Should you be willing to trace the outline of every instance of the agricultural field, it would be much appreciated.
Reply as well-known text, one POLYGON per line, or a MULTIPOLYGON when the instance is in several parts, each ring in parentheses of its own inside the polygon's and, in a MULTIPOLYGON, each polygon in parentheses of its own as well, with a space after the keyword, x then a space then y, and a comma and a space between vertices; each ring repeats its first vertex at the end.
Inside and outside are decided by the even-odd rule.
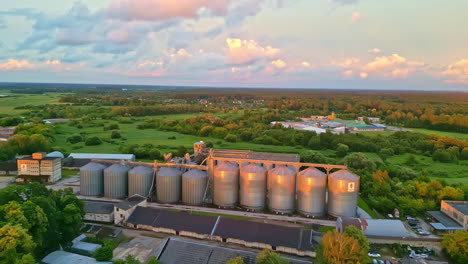
POLYGON ((23 109, 14 109, 15 107, 29 105, 34 105, 55 104, 59 103, 59 99, 64 94, 58 93, 31 94, 20 94, 12 93, 6 90, 0 90, 0 94, 9 95, 9 96, 4 98, 0 98, 0 114, 13 115, 17 115, 28 110, 23 109))

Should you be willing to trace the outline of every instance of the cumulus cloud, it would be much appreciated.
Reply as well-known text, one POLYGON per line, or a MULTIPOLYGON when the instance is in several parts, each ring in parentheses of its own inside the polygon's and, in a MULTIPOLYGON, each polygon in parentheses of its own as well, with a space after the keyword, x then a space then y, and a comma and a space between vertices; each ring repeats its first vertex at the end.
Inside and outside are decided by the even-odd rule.
POLYGON ((402 78, 406 77, 411 73, 415 71, 420 67, 424 65, 424 63, 415 61, 410 61, 406 58, 401 56, 397 54, 393 54, 389 56, 381 56, 377 57, 372 61, 368 63, 363 67, 363 71, 368 74, 370 73, 374 73, 378 75, 382 75, 386 77, 393 77, 402 78))
POLYGON ((345 58, 344 60, 337 62, 333 63, 336 65, 343 68, 349 68, 355 65, 360 62, 360 59, 353 57, 349 57, 351 58, 345 58))
POLYGON ((468 85, 468 59, 462 59, 452 64, 448 65, 446 70, 442 72, 442 75, 447 79, 443 80, 447 83, 454 84, 461 84, 468 85))
POLYGON ((228 63, 232 65, 242 65, 253 64, 259 60, 266 59, 276 59, 280 52, 280 49, 271 47, 270 45, 262 46, 254 40, 243 40, 236 38, 226 38, 228 58, 228 63))
POLYGON ((26 60, 20 60, 12 59, 8 59, 7 62, 3 63, 0 63, 0 71, 19 71, 33 69, 34 67, 35 66, 26 60))
POLYGON ((381 52, 382 51, 378 48, 374 48, 367 51, 370 53, 372 53, 376 54, 381 52))

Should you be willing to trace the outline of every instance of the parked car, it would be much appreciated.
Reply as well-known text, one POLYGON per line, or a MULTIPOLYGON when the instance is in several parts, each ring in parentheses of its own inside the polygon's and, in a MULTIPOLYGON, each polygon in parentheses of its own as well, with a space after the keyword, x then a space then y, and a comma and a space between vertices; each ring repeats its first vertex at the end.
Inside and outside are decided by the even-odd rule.
POLYGON ((377 252, 372 251, 368 253, 368 256, 376 258, 378 258, 382 256, 377 252))
POLYGON ((372 263, 374 264, 378 264, 377 260, 376 259, 372 259, 372 263))
POLYGON ((392 262, 388 260, 385 260, 385 264, 392 264, 392 262))
POLYGON ((411 258, 418 259, 424 259, 430 257, 427 254, 423 253, 419 254, 412 250, 410 253, 409 257, 411 258))
POLYGON ((417 229, 416 232, 421 235, 430 235, 431 233, 430 232, 423 229, 417 229))
POLYGON ((378 263, 380 264, 384 264, 384 261, 382 260, 378 260, 378 263))

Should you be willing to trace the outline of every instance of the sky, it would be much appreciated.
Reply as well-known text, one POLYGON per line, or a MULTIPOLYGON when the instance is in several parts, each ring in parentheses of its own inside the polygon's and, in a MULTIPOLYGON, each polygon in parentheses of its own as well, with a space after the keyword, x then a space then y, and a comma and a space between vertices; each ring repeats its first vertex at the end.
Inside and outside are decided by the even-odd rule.
POLYGON ((468 1, 461 0, 216 0, 17 0, 1 2, 0 7, 0 82, 98 83, 192 86, 365 89, 430 90, 451 90, 468 91, 468 1))

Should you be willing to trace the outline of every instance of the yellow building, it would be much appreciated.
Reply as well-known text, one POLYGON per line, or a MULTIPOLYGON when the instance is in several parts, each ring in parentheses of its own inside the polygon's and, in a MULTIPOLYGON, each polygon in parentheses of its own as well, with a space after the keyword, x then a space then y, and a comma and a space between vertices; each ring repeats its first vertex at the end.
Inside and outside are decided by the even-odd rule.
POLYGON ((17 160, 18 173, 18 177, 24 181, 32 181, 47 182, 52 183, 57 181, 61 179, 61 171, 62 167, 61 162, 61 158, 55 157, 46 157, 46 153, 41 152, 35 153, 31 156, 27 156, 17 160))

